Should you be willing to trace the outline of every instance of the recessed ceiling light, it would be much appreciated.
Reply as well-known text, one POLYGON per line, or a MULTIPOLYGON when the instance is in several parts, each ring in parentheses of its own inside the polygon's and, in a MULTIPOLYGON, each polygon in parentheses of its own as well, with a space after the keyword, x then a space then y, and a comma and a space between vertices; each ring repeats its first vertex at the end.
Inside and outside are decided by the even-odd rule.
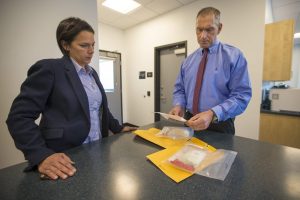
POLYGON ((102 5, 112 9, 118 12, 125 14, 141 6, 140 4, 133 0, 105 0, 102 4, 102 5))
POLYGON ((300 38, 300 32, 294 34, 294 38, 300 38))

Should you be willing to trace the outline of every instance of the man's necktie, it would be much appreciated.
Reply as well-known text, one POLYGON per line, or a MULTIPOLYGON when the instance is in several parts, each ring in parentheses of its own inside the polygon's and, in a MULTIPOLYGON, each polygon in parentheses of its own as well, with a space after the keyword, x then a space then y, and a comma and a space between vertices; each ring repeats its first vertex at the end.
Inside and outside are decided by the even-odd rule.
POLYGON ((198 113, 199 112, 198 109, 200 94, 202 83, 204 73, 206 64, 207 62, 208 49, 204 49, 203 52, 203 56, 199 65, 198 71, 197 74, 196 82, 195 87, 193 101, 193 113, 194 115, 198 113))

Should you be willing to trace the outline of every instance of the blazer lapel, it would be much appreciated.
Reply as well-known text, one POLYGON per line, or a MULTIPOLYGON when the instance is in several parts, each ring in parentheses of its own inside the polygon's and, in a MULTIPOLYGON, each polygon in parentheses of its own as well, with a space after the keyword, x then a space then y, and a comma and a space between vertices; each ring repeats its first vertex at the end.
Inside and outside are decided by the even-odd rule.
POLYGON ((63 57, 63 58, 65 70, 68 77, 70 81, 74 91, 83 109, 84 113, 89 120, 90 120, 89 109, 88 103, 88 99, 84 88, 79 77, 73 64, 71 60, 66 56, 63 57))

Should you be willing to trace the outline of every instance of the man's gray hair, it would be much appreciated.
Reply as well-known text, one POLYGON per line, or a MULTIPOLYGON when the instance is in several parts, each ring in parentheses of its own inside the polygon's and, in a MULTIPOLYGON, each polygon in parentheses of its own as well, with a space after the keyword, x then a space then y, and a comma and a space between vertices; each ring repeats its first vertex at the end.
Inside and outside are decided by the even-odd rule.
POLYGON ((214 15, 216 24, 219 25, 220 23, 220 14, 221 14, 219 10, 213 7, 207 7, 202 9, 198 12, 197 17, 198 18, 200 16, 205 16, 213 14, 214 15))

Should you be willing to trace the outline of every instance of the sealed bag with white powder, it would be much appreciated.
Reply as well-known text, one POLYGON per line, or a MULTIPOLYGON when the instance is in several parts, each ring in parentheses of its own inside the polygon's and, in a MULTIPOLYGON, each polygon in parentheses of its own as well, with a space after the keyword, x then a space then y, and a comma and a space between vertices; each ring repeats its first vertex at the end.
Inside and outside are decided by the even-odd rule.
POLYGON ((189 139, 193 137, 194 132, 191 128, 187 127, 181 127, 165 126, 161 131, 156 134, 156 136, 160 137, 164 137, 176 140, 179 139, 189 139))

